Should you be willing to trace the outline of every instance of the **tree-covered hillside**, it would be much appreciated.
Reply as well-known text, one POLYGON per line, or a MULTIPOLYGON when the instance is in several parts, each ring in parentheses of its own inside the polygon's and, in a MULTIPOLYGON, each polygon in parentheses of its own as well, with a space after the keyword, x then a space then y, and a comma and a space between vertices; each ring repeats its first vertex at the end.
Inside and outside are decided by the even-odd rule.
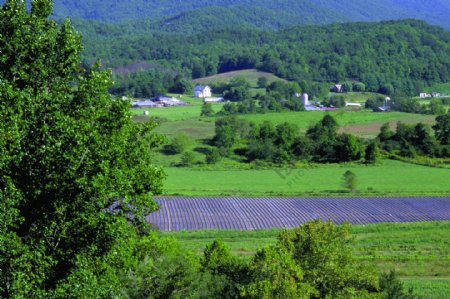
POLYGON ((450 12, 450 2, 441 0, 431 0, 427 1, 413 0, 323 0, 318 1, 308 0, 283 0, 279 1, 263 0, 258 1, 244 0, 200 0, 190 1, 168 0, 159 1, 151 0, 133 0, 127 1, 105 0, 101 1, 93 0, 76 1, 72 0, 65 0, 55 2, 55 16, 59 18, 68 16, 76 18, 93 19, 107 21, 136 20, 144 18, 172 19, 173 17, 186 12, 213 6, 213 10, 203 10, 203 14, 197 14, 203 21, 212 18, 227 20, 226 16, 232 14, 238 17, 250 17, 240 20, 261 26, 261 19, 271 27, 278 25, 269 21, 275 16, 281 20, 279 25, 318 24, 332 23, 338 21, 374 21, 395 19, 414 18, 421 19, 450 29, 450 23, 448 16, 450 12), (217 7, 228 8, 229 12, 217 11, 217 7))
POLYGON ((184 35, 153 31, 150 26, 137 26, 133 23, 123 24, 106 24, 90 21, 77 22, 76 27, 83 33, 86 46, 84 58, 88 63, 100 57, 107 67, 116 68, 117 73, 129 73, 141 69, 147 73, 141 74, 140 81, 146 84, 160 80, 165 87, 170 86, 175 77, 196 78, 223 72, 250 68, 254 68, 274 73, 283 78, 297 81, 340 82, 346 80, 354 80, 363 82, 369 91, 410 94, 418 92, 427 84, 450 81, 450 33, 441 28, 429 25, 421 21, 405 20, 376 23, 349 23, 320 26, 310 26, 296 27, 280 31, 265 31, 248 28, 235 28, 215 29, 196 34, 184 35))

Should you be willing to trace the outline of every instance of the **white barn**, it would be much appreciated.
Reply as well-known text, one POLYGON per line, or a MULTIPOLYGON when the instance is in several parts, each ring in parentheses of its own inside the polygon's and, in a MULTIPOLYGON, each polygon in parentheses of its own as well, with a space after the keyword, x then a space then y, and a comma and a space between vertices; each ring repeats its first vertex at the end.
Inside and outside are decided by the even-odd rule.
POLYGON ((200 98, 206 98, 211 97, 211 88, 208 86, 197 85, 194 89, 194 93, 195 97, 200 98))

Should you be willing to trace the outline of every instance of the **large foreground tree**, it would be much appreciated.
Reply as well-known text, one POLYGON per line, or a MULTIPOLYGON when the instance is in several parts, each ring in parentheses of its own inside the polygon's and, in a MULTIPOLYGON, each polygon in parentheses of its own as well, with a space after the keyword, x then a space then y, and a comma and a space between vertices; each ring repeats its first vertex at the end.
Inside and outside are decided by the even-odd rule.
POLYGON ((151 196, 161 191, 162 170, 152 166, 151 150, 160 143, 160 137, 152 133, 153 124, 134 124, 129 115, 130 102, 119 99, 112 99, 107 91, 110 81, 110 73, 95 66, 89 71, 82 69, 79 56, 82 47, 80 37, 73 29, 69 21, 59 26, 48 18, 52 11, 52 0, 34 0, 30 11, 26 10, 25 0, 7 0, 0 8, 0 247, 0 298, 110 297, 121 288, 119 271, 126 271, 136 263, 136 249, 140 241, 138 236, 145 231, 145 215, 157 208, 151 196))

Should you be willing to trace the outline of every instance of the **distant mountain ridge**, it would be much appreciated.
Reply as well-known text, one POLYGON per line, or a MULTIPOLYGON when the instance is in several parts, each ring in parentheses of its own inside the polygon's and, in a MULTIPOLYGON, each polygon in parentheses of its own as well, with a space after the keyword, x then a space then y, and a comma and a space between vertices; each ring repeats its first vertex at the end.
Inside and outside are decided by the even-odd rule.
POLYGON ((55 1, 55 17, 60 18, 68 17, 113 22, 151 18, 158 21, 159 28, 164 31, 173 31, 178 27, 189 26, 189 22, 196 19, 198 24, 206 24, 212 20, 216 24, 228 24, 227 20, 240 20, 238 25, 247 25, 259 27, 263 29, 288 27, 293 25, 312 24, 324 24, 337 22, 360 21, 376 21, 394 19, 416 18, 450 29, 450 1, 444 0, 296 0, 281 0, 277 1, 267 0, 252 1, 248 0, 198 0, 192 1, 170 0, 131 0, 127 1, 107 0, 85 0, 81 1, 69 0, 55 1))

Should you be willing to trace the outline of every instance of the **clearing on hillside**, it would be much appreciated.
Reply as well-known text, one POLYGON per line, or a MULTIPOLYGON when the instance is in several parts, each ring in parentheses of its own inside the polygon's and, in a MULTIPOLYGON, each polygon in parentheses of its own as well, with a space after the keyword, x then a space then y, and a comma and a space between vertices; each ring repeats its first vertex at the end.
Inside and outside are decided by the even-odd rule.
POLYGON ((267 78, 269 83, 276 81, 287 81, 271 73, 259 71, 255 69, 248 69, 244 70, 228 72, 206 77, 194 80, 194 83, 203 84, 210 84, 225 83, 225 84, 229 83, 232 79, 237 77, 241 77, 248 81, 252 88, 257 88, 257 84, 258 78, 263 77, 267 78))

